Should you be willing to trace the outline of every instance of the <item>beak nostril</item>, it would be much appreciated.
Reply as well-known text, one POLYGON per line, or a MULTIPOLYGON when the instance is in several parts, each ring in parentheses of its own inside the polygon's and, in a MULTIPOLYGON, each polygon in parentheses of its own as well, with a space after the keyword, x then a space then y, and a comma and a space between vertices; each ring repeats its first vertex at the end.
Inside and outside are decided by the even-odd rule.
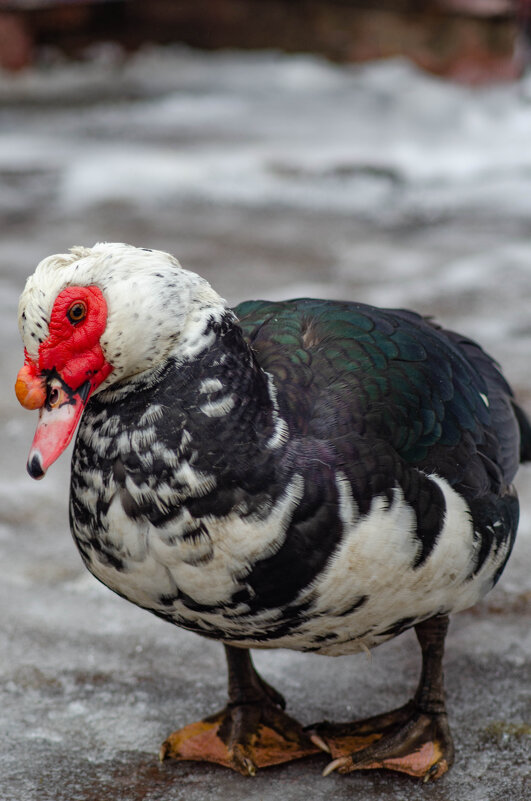
POLYGON ((47 400, 49 405, 52 407, 56 406, 58 404, 60 397, 59 389, 57 387, 53 387, 50 391, 47 400))

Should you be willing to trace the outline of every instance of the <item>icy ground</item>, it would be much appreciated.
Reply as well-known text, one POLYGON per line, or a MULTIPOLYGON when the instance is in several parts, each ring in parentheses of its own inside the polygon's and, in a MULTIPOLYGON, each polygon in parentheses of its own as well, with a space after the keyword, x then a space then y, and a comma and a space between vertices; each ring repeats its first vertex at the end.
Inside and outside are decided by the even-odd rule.
MULTIPOLYGON (((85 572, 68 533, 68 457, 61 458, 41 484, 29 480, 24 466, 36 419, 18 407, 11 388, 23 357, 16 327, 16 303, 25 278, 40 258, 68 247, 106 239, 171 250, 188 267, 204 274, 232 303, 247 297, 326 296, 417 308, 480 340, 500 360, 522 403, 531 411, 531 92, 517 85, 470 91, 424 75, 403 61, 340 68, 309 57, 245 54, 204 55, 182 50, 150 50, 127 61, 110 48, 83 65, 63 65, 53 61, 26 75, 0 77, 0 331, 2 347, 0 394, 0 801, 198 801, 215 798, 248 801, 347 799, 366 801, 523 801, 530 798, 530 664, 531 468, 521 470, 522 522, 513 558, 498 587, 482 605, 454 617, 446 646, 446 686, 458 757, 454 769, 433 787, 399 776, 370 773, 320 778, 326 758, 270 769, 250 780, 216 767, 156 762, 159 744, 171 730, 222 707, 226 695, 222 647, 165 624, 111 594, 85 572)), ((369 715, 399 705, 412 693, 418 677, 419 657, 414 635, 409 633, 365 656, 331 659, 279 651, 256 655, 264 676, 286 694, 292 714, 304 722, 369 715)))

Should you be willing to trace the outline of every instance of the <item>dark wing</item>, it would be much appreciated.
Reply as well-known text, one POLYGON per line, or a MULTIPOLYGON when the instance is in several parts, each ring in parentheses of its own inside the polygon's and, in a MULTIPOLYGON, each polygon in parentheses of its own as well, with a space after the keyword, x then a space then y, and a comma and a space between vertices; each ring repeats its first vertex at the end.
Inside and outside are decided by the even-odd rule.
POLYGON ((492 359, 474 342, 439 327, 411 311, 378 309, 362 304, 305 299, 282 302, 252 301, 241 304, 234 310, 260 365, 274 376, 279 393, 279 402, 293 433, 332 444, 339 453, 353 435, 375 447, 384 442, 407 464, 417 466, 425 472, 436 472, 472 498, 500 490, 514 477, 519 461, 520 427, 524 425, 525 415, 519 423, 510 388, 492 359))

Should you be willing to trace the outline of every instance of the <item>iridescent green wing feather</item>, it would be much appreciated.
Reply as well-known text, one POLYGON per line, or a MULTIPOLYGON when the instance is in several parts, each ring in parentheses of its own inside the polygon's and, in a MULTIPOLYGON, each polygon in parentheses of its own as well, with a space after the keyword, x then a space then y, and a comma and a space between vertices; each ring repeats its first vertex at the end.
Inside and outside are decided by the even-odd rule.
POLYGON ((482 494, 488 484, 511 480, 517 467, 515 457, 518 429, 513 412, 510 390, 493 361, 474 342, 439 328, 414 313, 400 310, 382 310, 361 304, 306 299, 282 302, 251 301, 240 304, 235 311, 260 365, 274 376, 282 408, 292 432, 333 442, 340 451, 342 438, 356 436, 387 442, 404 461, 448 477, 454 483, 464 483, 473 494, 482 494))

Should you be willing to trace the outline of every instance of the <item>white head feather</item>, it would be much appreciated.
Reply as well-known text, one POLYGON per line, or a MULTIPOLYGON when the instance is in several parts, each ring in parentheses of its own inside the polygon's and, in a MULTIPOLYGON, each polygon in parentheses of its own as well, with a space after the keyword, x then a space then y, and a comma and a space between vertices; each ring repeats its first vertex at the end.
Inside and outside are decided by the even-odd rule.
POLYGON ((99 286, 108 305, 107 325, 100 341, 107 361, 115 367, 110 377, 102 383, 100 389, 162 363, 171 353, 178 358, 191 358, 210 344, 204 333, 208 319, 220 320, 226 310, 226 303, 203 278, 182 268, 177 260, 170 254, 160 251, 142 249, 120 243, 98 243, 91 248, 75 247, 66 254, 56 254, 41 261, 27 282, 19 303, 19 329, 26 349, 32 359, 37 360, 39 345, 47 338, 50 315, 57 295, 68 286, 99 286))

